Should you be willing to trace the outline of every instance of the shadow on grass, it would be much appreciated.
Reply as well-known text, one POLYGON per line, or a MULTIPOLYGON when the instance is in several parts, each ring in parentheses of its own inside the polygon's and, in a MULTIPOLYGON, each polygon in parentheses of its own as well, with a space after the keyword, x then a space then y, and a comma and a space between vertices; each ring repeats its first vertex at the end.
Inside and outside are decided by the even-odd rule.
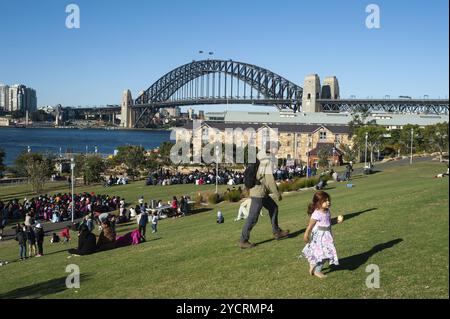
POLYGON ((137 225, 137 224, 136 220, 133 220, 129 221, 120 223, 116 223, 116 227, 117 227, 121 226, 120 227, 133 225, 137 225))
MULTIPOLYGON (((361 211, 347 214, 343 215, 344 217, 344 221, 351 219, 360 215, 367 212, 373 211, 379 209, 377 208, 370 208, 361 211)), ((333 225, 337 224, 337 217, 333 217, 335 218, 332 218, 331 223, 333 225)))
POLYGON ((331 272, 343 270, 351 270, 351 271, 355 270, 366 263, 370 257, 386 249, 391 248, 397 244, 403 241, 403 239, 399 238, 398 239, 392 240, 385 243, 380 244, 376 245, 369 250, 365 252, 355 255, 343 258, 344 259, 339 259, 339 265, 337 266, 331 265, 328 272, 331 272))
POLYGON ((213 208, 198 208, 200 209, 195 209, 190 211, 186 216, 188 216, 201 213, 206 212, 213 210, 213 208))
POLYGON ((260 242, 255 243, 255 245, 259 245, 269 242, 276 240, 274 238, 270 238, 272 239, 268 239, 260 242))
MULTIPOLYGON (((43 297, 47 295, 58 293, 67 290, 66 283, 66 276, 57 278, 35 284, 29 286, 16 289, 5 293, 0 295, 0 299, 16 299, 20 298, 35 299, 43 297)), ((82 274, 80 276, 80 284, 90 276, 82 274)))
MULTIPOLYGON (((138 246, 142 244, 143 244, 156 241, 162 239, 159 235, 153 234, 152 235, 146 234, 146 238, 145 241, 140 242, 138 245, 132 245, 131 243, 127 243, 117 244, 116 245, 114 248, 103 250, 97 251, 92 254, 90 255, 92 255, 106 251, 108 251, 120 249, 125 247, 138 246), (152 236, 158 236, 158 237, 150 237, 152 236)), ((127 233, 126 235, 130 235, 131 237, 131 233, 127 233)))
POLYGON ((342 181, 344 182, 351 183, 352 180, 355 180, 363 178, 367 178, 369 176, 365 175, 354 175, 356 176, 352 176, 350 180, 346 181, 342 181))

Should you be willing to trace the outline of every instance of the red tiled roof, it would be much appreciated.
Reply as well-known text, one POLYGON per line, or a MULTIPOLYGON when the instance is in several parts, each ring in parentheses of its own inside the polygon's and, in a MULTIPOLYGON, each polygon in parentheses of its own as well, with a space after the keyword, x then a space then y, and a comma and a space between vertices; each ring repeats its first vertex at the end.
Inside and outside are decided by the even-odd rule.
POLYGON ((310 151, 310 156, 317 156, 320 151, 324 149, 329 149, 329 156, 333 156, 333 155, 339 156, 343 154, 343 152, 336 147, 335 147, 334 143, 331 143, 319 142, 316 147, 310 151), (333 147, 335 150, 334 155, 333 153, 333 147))

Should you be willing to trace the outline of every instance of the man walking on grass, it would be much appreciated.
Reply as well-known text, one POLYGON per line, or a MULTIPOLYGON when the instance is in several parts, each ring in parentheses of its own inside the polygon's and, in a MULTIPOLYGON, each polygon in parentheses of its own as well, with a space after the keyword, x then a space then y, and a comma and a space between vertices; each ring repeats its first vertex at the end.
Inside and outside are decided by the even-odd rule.
POLYGON ((257 246, 249 241, 251 231, 258 221, 261 209, 264 207, 268 210, 271 221, 274 238, 278 240, 289 235, 289 230, 282 230, 278 225, 278 206, 275 202, 269 195, 270 193, 277 195, 278 201, 282 201, 282 197, 275 182, 273 175, 275 156, 278 151, 277 145, 271 147, 270 142, 265 142, 265 150, 261 150, 257 155, 257 159, 259 160, 259 166, 256 173, 255 182, 254 186, 250 188, 250 193, 251 203, 248 217, 243 228, 239 244, 241 249, 252 248, 257 246))

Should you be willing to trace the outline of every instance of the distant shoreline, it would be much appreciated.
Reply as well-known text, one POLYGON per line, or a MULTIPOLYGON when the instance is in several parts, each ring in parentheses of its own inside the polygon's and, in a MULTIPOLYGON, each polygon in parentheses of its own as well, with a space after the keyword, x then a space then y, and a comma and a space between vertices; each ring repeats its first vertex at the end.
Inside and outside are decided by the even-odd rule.
POLYGON ((160 131, 164 132, 173 130, 175 127, 165 129, 163 128, 124 128, 120 127, 120 128, 97 127, 78 127, 74 126, 64 127, 52 127, 34 126, 30 126, 26 127, 22 126, 0 126, 0 129, 55 129, 55 130, 59 129, 70 130, 70 129, 75 130, 103 130, 110 131, 108 130, 115 131, 160 131))

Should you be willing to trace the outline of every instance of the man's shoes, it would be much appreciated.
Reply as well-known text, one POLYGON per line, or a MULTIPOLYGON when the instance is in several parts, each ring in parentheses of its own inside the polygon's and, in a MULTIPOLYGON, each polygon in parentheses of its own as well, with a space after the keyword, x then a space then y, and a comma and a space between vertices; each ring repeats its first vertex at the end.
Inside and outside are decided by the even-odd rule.
POLYGON ((242 249, 252 248, 256 246, 255 244, 251 243, 248 241, 240 241, 239 243, 239 247, 242 249))
POLYGON ((281 230, 275 233, 274 234, 274 238, 277 240, 288 237, 289 233, 289 230, 281 230))

